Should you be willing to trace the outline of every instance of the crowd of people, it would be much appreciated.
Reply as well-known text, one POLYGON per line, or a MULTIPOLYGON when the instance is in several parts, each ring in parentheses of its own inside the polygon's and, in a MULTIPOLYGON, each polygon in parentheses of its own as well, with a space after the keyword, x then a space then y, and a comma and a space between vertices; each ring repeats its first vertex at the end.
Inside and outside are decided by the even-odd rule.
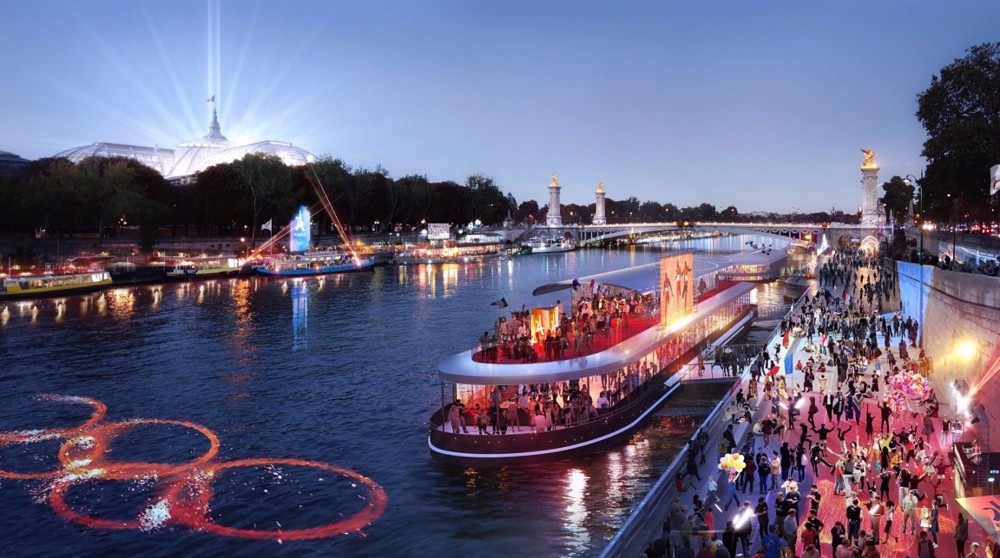
POLYGON ((591 287, 579 286, 574 292, 585 293, 574 296, 571 314, 560 314, 558 324, 536 324, 532 327, 532 314, 530 310, 511 311, 509 317, 502 317, 497 320, 492 334, 486 331, 479 340, 483 360, 495 361, 501 358, 526 363, 542 360, 555 360, 591 353, 594 336, 608 337, 628 324, 630 319, 646 319, 654 316, 657 310, 652 296, 606 287, 591 287))
MULTIPOLYGON (((859 253, 843 253, 832 257, 818 269, 819 290, 803 296, 780 325, 780 342, 762 349, 724 414, 728 424, 717 445, 709 444, 709 434, 700 430, 689 445, 686 471, 677 475, 677 490, 695 492, 689 505, 678 494, 663 525, 663 536, 649 543, 647 558, 821 557, 846 558, 910 557, 914 558, 983 557, 979 544, 969 542, 969 524, 960 510, 950 509, 943 488, 952 436, 964 435, 960 419, 943 415, 934 391, 920 380, 932 373, 931 363, 918 344, 921 324, 900 314, 886 315, 881 311, 896 291, 895 276, 881 269, 878 260, 859 253), (739 475, 711 474, 703 480, 698 466, 738 450, 744 457, 746 467, 739 475), (917 395, 899 393, 895 387, 903 376, 922 388, 917 395), (939 536, 947 523, 954 547, 942 548, 939 536), (745 443, 737 447, 735 431, 742 422, 748 430, 745 443), (796 357, 793 370, 783 370, 782 361, 792 351, 796 357)), ((993 557, 1000 555, 998 543, 990 542, 993 557)))

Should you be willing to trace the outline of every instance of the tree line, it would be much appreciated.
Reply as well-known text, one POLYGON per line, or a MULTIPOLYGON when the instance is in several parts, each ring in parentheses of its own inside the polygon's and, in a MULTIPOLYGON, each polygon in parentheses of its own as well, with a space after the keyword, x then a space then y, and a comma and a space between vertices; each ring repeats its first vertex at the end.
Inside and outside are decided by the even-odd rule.
MULTIPOLYGON (((249 154, 239 160, 214 166, 198 174, 193 184, 173 185, 153 169, 128 158, 88 158, 77 164, 65 159, 53 158, 34 161, 16 176, 0 176, 0 233, 53 237, 96 236, 98 240, 120 234, 126 229, 137 230, 142 247, 151 249, 160 237, 221 236, 245 236, 255 241, 263 223, 273 219, 273 232, 290 221, 300 204, 312 208, 321 233, 334 230, 312 185, 320 183, 340 221, 352 232, 415 232, 431 221, 462 225, 476 221, 495 227, 510 218, 516 226, 544 223, 549 209, 532 199, 518 203, 512 195, 504 194, 492 178, 481 174, 469 175, 463 185, 453 181, 433 182, 418 174, 393 179, 384 168, 353 167, 339 159, 325 158, 304 167, 290 167, 273 155, 249 154)), ((630 197, 624 200, 606 199, 606 216, 609 224, 637 222, 698 222, 764 220, 817 222, 852 218, 843 214, 741 215, 734 205, 720 210, 708 202, 688 208, 630 197)), ((563 224, 591 224, 596 206, 571 203, 561 206, 563 224)))

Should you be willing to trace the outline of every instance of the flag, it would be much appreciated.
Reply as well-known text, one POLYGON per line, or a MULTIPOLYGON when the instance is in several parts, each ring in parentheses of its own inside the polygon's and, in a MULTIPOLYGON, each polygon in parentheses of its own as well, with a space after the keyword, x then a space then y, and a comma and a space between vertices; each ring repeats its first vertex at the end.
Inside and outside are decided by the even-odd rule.
POLYGON ((206 99, 206 102, 213 103, 215 102, 215 94, 213 94, 210 98, 206 99))
POLYGON ((578 279, 573 279, 572 284, 572 289, 575 290, 576 290, 581 287, 581 285, 578 279))
POLYGON ((991 183, 990 194, 991 196, 995 194, 1000 191, 1000 164, 991 167, 991 183))
POLYGON ((507 307, 509 305, 507 304, 505 297, 491 303, 491 305, 496 307, 499 309, 503 309, 507 307))
POLYGON ((268 221, 261 225, 261 230, 265 230, 272 231, 272 226, 273 218, 268 220, 268 221))

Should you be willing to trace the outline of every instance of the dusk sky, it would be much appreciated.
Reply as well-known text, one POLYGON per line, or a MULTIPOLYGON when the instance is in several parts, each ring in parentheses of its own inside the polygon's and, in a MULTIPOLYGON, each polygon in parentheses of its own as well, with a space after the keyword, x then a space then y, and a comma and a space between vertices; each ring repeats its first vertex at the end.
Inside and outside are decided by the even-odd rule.
POLYGON ((633 196, 684 206, 707 202, 741 210, 856 210, 860 203, 861 147, 876 149, 881 183, 895 174, 921 174, 924 131, 915 117, 917 94, 928 86, 931 76, 975 44, 998 40, 999 1, 631 2, 530 1, 406 2, 97 1, 1 0, 0 49, 4 54, 0 92, 0 148, 33 159, 96 141, 165 146, 205 134, 211 109, 205 98, 216 93, 223 133, 236 143, 265 139, 289 141, 316 154, 341 158, 355 167, 383 165, 393 177, 424 173, 431 180, 463 180, 472 172, 489 175, 520 201, 533 198, 545 204, 550 174, 559 173, 564 202, 591 203, 597 181, 603 180, 610 199, 633 196))

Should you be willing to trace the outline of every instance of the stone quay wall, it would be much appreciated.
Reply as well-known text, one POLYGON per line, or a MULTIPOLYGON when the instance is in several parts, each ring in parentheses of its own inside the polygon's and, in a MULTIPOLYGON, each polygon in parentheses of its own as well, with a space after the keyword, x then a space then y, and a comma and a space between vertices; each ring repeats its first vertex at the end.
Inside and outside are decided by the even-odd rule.
MULTIPOLYGON (((932 383, 942 402, 954 401, 953 383, 957 379, 963 379, 970 387, 976 386, 996 362, 1000 351, 1000 278, 974 274, 948 271, 933 267, 897 261, 901 298, 903 302, 903 314, 920 319, 924 327, 922 334, 924 349, 934 360, 932 383)), ((1000 393, 1000 376, 982 384, 973 400, 973 406, 982 404, 989 423, 989 440, 979 440, 993 451, 1000 451, 1000 393)))

